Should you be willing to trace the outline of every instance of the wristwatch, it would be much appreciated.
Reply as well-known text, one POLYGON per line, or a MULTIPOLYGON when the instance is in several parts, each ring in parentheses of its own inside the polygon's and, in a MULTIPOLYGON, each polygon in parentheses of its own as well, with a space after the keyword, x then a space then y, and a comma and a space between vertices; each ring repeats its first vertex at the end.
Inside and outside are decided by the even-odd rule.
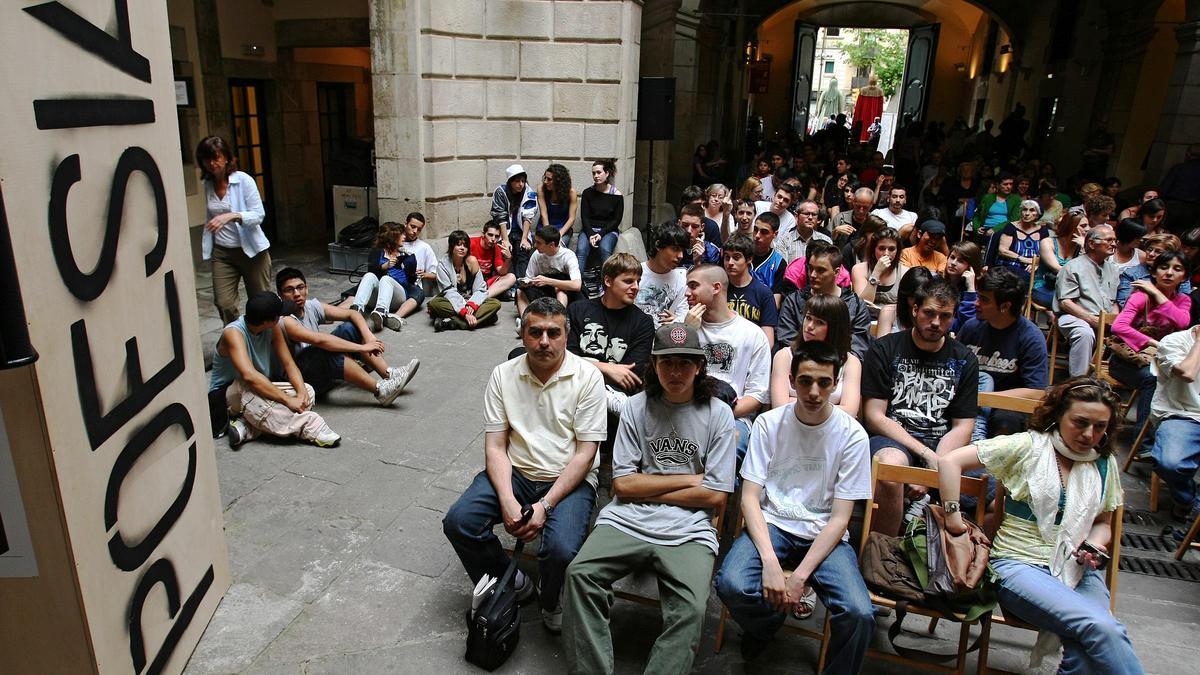
POLYGON ((555 508, 543 497, 539 499, 539 503, 543 506, 547 518, 549 518, 555 508))
POLYGON ((943 502, 943 506, 946 514, 948 515, 960 512, 960 505, 959 501, 949 500, 943 502))
POLYGON ((870 275, 867 280, 870 285, 874 286, 878 285, 879 281, 878 278, 873 275, 870 275))

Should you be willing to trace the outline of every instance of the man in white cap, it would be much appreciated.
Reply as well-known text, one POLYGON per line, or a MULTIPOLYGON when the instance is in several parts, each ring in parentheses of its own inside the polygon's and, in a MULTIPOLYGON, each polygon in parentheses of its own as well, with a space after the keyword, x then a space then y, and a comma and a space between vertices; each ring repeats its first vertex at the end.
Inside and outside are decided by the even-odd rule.
POLYGON ((495 188, 491 210, 491 218, 505 223, 504 234, 511 244, 513 255, 510 271, 519 279, 525 276, 528 262, 533 250, 533 223, 538 221, 538 205, 536 192, 529 187, 526 172, 520 164, 513 164, 506 168, 506 183, 495 188))

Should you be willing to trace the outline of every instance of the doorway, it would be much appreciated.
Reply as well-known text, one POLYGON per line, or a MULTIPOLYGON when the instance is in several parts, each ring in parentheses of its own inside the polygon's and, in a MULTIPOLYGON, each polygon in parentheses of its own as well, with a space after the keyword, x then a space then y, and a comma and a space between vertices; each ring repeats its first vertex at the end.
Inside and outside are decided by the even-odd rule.
POLYGON ((230 79, 231 119, 234 136, 234 145, 240 170, 250 175, 255 180, 266 213, 262 227, 269 240, 275 238, 275 224, 268 149, 264 81, 258 80, 230 79))

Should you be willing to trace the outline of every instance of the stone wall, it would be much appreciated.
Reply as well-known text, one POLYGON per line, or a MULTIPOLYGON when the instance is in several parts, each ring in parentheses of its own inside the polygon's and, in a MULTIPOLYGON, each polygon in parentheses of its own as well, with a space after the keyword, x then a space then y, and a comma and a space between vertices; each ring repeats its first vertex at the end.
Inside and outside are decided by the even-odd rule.
POLYGON ((536 182, 551 161, 568 166, 577 191, 590 185, 590 162, 599 157, 615 157, 618 161, 617 185, 627 196, 626 227, 630 222, 634 192, 633 168, 641 3, 633 0, 417 0, 373 0, 371 22, 374 81, 377 173, 381 219, 399 219, 414 207, 427 213, 430 236, 440 236, 460 227, 473 232, 487 218, 491 192, 504 180, 504 168, 518 161, 536 182))

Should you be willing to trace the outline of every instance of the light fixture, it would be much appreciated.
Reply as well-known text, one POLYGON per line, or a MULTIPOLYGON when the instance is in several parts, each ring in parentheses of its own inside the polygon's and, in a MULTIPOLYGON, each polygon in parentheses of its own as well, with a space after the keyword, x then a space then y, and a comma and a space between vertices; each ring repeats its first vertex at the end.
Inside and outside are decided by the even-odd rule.
POLYGON ((242 44, 242 52, 244 56, 261 57, 265 55, 265 50, 262 45, 250 43, 242 44))

